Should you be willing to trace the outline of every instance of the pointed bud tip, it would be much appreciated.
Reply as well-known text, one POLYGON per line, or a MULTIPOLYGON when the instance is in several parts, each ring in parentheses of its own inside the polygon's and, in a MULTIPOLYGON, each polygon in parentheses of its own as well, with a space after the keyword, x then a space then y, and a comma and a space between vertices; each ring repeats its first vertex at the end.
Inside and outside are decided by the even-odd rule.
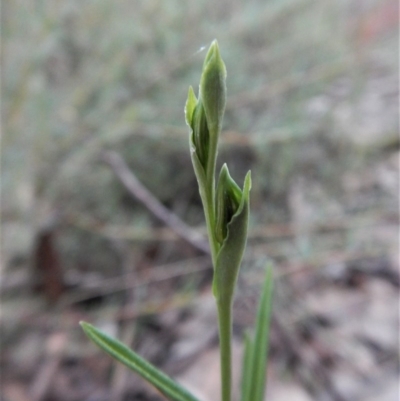
POLYGON ((200 95, 203 100, 204 107, 207 118, 207 122, 210 129, 214 129, 217 127, 220 131, 222 124, 222 120, 225 109, 226 99, 226 67, 220 55, 219 50, 216 44, 212 44, 204 62, 200 85, 200 95))
POLYGON ((226 71, 225 65, 220 54, 220 52, 217 40, 215 38, 211 44, 205 58, 203 68, 213 59, 213 62, 217 64, 224 72, 225 75, 226 73, 225 69, 226 71))
POLYGON ((188 91, 188 95, 184 110, 185 114, 185 119, 188 126, 191 127, 192 123, 192 119, 193 113, 198 101, 195 94, 193 89, 191 85, 188 91))
POLYGON ((210 47, 209 52, 210 50, 213 54, 217 55, 218 54, 219 56, 219 48, 218 43, 216 39, 214 39, 211 44, 210 47))

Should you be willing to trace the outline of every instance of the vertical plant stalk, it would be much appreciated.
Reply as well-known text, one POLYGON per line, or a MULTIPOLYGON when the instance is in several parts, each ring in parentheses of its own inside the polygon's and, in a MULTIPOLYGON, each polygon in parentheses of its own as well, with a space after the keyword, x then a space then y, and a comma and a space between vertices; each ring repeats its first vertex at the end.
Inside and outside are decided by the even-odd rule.
POLYGON ((213 291, 217 301, 219 326, 221 361, 222 395, 222 401, 231 401, 231 364, 232 312, 232 306, 237 279, 246 243, 249 211, 249 194, 251 186, 250 172, 247 174, 242 191, 229 175, 228 169, 225 164, 221 170, 217 188, 216 199, 217 220, 218 238, 221 234, 224 238, 218 254, 213 283, 213 291), (221 218, 221 212, 228 213, 221 218))
POLYGON ((217 302, 218 314, 219 336, 220 349, 221 391, 222 401, 231 401, 232 376, 232 349, 231 345, 232 331, 232 304, 224 302, 217 302))
POLYGON ((195 95, 193 89, 189 88, 188 97, 185 108, 185 115, 187 124, 191 129, 190 140, 191 157, 203 205, 209 239, 214 270, 213 287, 213 292, 217 302, 221 364, 221 383, 222 401, 231 401, 231 369, 232 305, 235 286, 247 238, 247 231, 249 208, 249 193, 251 185, 250 174, 247 174, 242 191, 231 177, 227 165, 223 166, 220 173, 217 186, 215 180, 215 175, 218 140, 221 130, 226 100, 226 69, 219 52, 218 44, 215 40, 211 45, 204 62, 200 83, 198 99, 195 95))
POLYGON ((209 241, 212 261, 213 267, 215 267, 216 261, 217 256, 219 248, 218 243, 216 240, 214 231, 215 223, 215 217, 214 200, 213 202, 214 196, 214 188, 213 190, 214 182, 207 182, 205 189, 205 193, 204 200, 202 200, 205 216, 207 228, 209 235, 209 241))

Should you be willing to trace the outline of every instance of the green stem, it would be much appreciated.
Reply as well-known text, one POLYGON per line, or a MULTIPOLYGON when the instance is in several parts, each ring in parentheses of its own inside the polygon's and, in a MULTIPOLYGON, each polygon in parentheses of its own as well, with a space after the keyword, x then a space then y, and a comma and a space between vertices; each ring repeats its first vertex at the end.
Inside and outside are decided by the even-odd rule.
MULTIPOLYGON (((209 127, 210 139, 208 153, 211 157, 209 159, 207 163, 206 170, 206 176, 209 181, 208 183, 213 192, 214 192, 215 188, 215 174, 217 154, 218 140, 221 129, 217 126, 209 127)), ((212 194, 214 200, 214 193, 212 194)))
POLYGON ((207 201, 205 206, 204 204, 205 214, 209 216, 205 220, 209 220, 208 233, 210 245, 211 250, 212 262, 214 269, 216 265, 216 259, 219 248, 219 245, 215 237, 215 210, 213 188, 214 187, 208 186, 206 192, 207 201))
POLYGON ((212 139, 209 145, 209 155, 213 155, 209 159, 206 166, 206 201, 204 207, 206 215, 206 220, 208 215, 210 224, 208 227, 208 232, 212 256, 212 262, 215 269, 216 263, 216 258, 219 248, 219 244, 216 238, 215 225, 215 176, 217 153, 218 138, 220 131, 219 127, 210 127, 210 135, 212 139))
POLYGON ((199 187, 205 215, 210 247, 213 267, 215 268, 216 264, 216 259, 220 246, 216 238, 215 225, 215 174, 216 164, 217 148, 219 131, 221 130, 218 127, 210 129, 211 138, 210 147, 208 150, 209 155, 213 155, 209 159, 205 167, 204 176, 204 180, 199 181, 199 187))
POLYGON ((221 383, 222 401, 231 401, 231 346, 232 314, 232 304, 231 300, 217 300, 218 310, 219 336, 220 344, 221 379, 221 383))
POLYGON ((215 268, 216 264, 216 257, 219 249, 219 245, 215 238, 215 234, 214 230, 215 224, 215 210, 213 198, 213 194, 212 189, 208 183, 199 183, 201 199, 202 200, 205 217, 207 230, 209 239, 209 242, 213 267, 215 268))

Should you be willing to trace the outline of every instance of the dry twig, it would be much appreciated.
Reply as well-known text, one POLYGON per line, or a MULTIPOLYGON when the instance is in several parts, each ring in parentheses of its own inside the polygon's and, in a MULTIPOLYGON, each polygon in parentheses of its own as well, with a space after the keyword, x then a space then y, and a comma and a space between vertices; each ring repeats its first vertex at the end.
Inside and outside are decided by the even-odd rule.
POLYGON ((102 155, 102 160, 109 165, 119 180, 133 197, 141 202, 149 211, 173 230, 176 234, 196 248, 207 254, 210 253, 209 247, 203 238, 199 237, 199 234, 185 223, 177 216, 165 207, 137 178, 129 168, 122 157, 117 152, 107 152, 102 155))

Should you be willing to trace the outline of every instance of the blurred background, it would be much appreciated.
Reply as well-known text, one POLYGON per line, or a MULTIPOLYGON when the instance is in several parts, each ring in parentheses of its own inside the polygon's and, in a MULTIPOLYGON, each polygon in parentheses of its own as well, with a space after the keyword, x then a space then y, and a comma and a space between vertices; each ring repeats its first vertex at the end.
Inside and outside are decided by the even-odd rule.
POLYGON ((268 400, 396 401, 398 396, 399 241, 398 8, 397 0, 303 0, 139 1, 11 0, 2 2, 2 195, 1 340, 2 401, 94 401, 163 400, 151 387, 93 347, 78 328, 79 320, 88 320, 122 340, 191 389, 204 401, 219 399, 218 341, 215 310, 210 287, 212 270, 204 243, 204 219, 190 158, 183 110, 189 85, 198 86, 204 54, 215 37, 228 70, 228 97, 218 163, 228 162, 232 174, 241 185, 247 169, 253 170, 250 233, 234 308, 234 344, 235 382, 238 387, 243 333, 253 326, 256 304, 267 260, 274 262, 275 292, 268 381, 268 400))

